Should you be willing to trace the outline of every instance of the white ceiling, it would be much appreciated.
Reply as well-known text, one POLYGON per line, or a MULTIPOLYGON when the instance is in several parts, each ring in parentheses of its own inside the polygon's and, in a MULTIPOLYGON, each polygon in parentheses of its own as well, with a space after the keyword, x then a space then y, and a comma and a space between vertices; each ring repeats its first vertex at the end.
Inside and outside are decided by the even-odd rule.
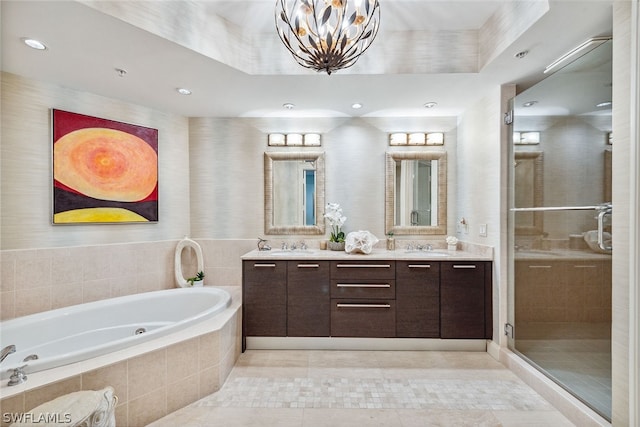
POLYGON ((611 34, 611 1, 587 0, 550 1, 548 12, 531 22, 517 22, 519 11, 511 15, 524 31, 519 33, 506 32, 483 63, 478 45, 483 26, 498 12, 511 8, 524 11, 548 5, 545 0, 492 1, 480 0, 381 0, 381 30, 372 46, 353 68, 327 76, 299 67, 280 42, 274 28, 274 0, 210 0, 146 2, 89 2, 59 1, 33 2, 24 1, 2 1, 2 70, 23 76, 191 117, 243 117, 334 116, 393 117, 455 116, 501 84, 515 83, 524 88, 541 79, 544 66, 589 37, 611 34), (32 50, 21 43, 20 37, 38 38, 50 47, 44 52, 32 50), (476 57, 473 71, 457 72, 455 67, 476 57), (177 95, 176 87, 187 87, 194 92, 188 96, 177 95), (515 59, 514 54, 524 49, 530 52, 524 59, 515 59), (438 102, 438 107, 427 110, 422 106, 429 101, 438 102), (289 112, 281 107, 286 102, 294 103, 297 107, 289 112), (349 106, 355 102, 364 103, 363 109, 354 110, 349 106), (118 77, 115 68, 127 69, 125 77, 118 77))

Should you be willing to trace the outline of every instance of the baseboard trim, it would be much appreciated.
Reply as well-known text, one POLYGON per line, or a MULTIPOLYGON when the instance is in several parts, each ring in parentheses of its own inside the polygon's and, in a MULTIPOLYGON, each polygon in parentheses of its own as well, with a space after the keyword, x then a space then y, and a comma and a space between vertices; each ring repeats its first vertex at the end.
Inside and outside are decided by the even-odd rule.
POLYGON ((349 338, 327 337, 246 337, 246 349, 253 350, 278 349, 283 350, 363 350, 380 351, 389 350, 420 351, 487 351, 487 341, 483 339, 424 339, 402 338, 349 338))

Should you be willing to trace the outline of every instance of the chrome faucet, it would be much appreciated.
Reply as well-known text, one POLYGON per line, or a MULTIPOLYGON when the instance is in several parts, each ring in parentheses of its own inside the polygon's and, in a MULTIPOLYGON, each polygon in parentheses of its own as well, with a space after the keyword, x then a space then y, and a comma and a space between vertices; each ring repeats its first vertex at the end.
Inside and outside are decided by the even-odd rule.
POLYGON ((8 345, 1 350, 0 357, 0 362, 4 361, 5 358, 11 354, 16 352, 16 346, 14 345, 8 345))
POLYGON ((265 243, 268 241, 259 237, 258 240, 257 246, 259 251, 266 251, 271 250, 271 247, 265 243))

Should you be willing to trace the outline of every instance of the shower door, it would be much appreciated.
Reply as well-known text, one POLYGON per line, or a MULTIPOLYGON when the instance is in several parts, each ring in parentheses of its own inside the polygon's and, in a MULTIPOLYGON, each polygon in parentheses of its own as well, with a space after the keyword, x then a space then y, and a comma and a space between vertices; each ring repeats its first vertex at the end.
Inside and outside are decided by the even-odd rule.
POLYGON ((513 100, 513 143, 510 148, 509 255, 509 323, 505 326, 510 348, 550 378, 607 419, 611 419, 611 256, 613 244, 611 240, 611 153, 613 146, 611 135, 611 41, 607 41, 517 96, 513 100))

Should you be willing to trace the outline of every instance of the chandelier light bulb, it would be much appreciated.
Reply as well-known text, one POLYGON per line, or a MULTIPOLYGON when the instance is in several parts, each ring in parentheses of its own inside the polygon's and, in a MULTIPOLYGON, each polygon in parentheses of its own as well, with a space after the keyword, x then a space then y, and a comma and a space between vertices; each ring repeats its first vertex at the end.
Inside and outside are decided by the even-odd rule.
POLYGON ((370 46, 377 34, 380 21, 380 9, 378 0, 327 0, 323 1, 307 0, 276 0, 275 21, 278 36, 300 66, 329 74, 337 70, 351 67, 370 46))

